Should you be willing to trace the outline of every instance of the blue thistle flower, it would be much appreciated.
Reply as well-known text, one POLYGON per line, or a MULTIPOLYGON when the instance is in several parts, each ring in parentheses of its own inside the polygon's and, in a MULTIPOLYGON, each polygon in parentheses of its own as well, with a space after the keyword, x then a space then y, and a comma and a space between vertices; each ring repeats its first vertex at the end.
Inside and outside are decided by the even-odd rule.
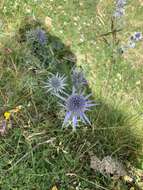
POLYGON ((27 41, 34 42, 38 42, 42 45, 44 45, 45 44, 47 40, 46 36, 45 31, 39 28, 38 28, 34 30, 31 30, 26 33, 27 41))
POLYGON ((58 74, 50 74, 52 75, 48 78, 47 82, 44 82, 45 86, 43 87, 47 89, 47 92, 51 92, 52 94, 56 95, 60 93, 64 93, 65 86, 67 85, 66 82, 66 77, 64 75, 62 76, 57 73, 58 74))
POLYGON ((126 0, 116 0, 116 10, 114 14, 115 17, 122 17, 125 13, 125 8, 124 8, 126 4, 126 0))
POLYGON ((142 33, 140 32, 135 32, 134 35, 132 35, 130 39, 131 39, 131 40, 136 42, 141 40, 142 38, 142 33))
POLYGON ((41 45, 44 45, 45 44, 47 39, 46 40, 46 35, 44 30, 40 29, 37 29, 36 31, 38 40, 41 45))
POLYGON ((123 8, 126 4, 127 3, 126 0, 116 0, 116 6, 118 7, 122 7, 123 8))
POLYGON ((65 102, 62 105, 66 111, 65 120, 64 118, 63 126, 68 126, 68 122, 71 121, 72 121, 73 126, 73 130, 75 130, 78 123, 78 118, 80 118, 80 119, 83 123, 91 125, 91 124, 88 118, 85 113, 87 111, 88 111, 91 106, 95 106, 94 102, 92 100, 88 100, 88 98, 92 95, 90 94, 86 96, 85 97, 82 93, 80 94, 76 93, 75 89, 73 88, 72 94, 70 96, 69 94, 67 98, 59 97, 65 102))
POLYGON ((119 17, 119 18, 123 16, 125 13, 125 9, 123 8, 117 8, 114 14, 115 17, 119 17))
POLYGON ((77 89, 78 89, 83 86, 86 85, 87 85, 87 80, 86 80, 82 71, 78 71, 77 67, 76 69, 73 69, 72 74, 72 78, 73 86, 77 89))
POLYGON ((121 47, 121 48, 119 49, 123 51, 119 51, 123 53, 130 48, 135 48, 136 47, 136 43, 140 40, 142 39, 142 33, 140 32, 135 32, 130 38, 126 46, 121 47))

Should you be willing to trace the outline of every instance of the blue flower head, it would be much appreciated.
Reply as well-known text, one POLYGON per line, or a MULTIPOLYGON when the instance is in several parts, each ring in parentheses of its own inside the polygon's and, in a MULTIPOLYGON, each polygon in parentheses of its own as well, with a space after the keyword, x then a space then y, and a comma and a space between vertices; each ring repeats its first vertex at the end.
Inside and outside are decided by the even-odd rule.
POLYGON ((52 94, 56 95, 60 93, 63 93, 66 85, 66 78, 63 74, 62 76, 58 73, 56 74, 50 74, 52 75, 48 78, 47 82, 44 82, 45 86, 43 87, 47 89, 47 92, 51 92, 52 94))
POLYGON ((45 44, 47 39, 46 40, 46 35, 44 30, 40 29, 37 29, 36 32, 38 40, 41 45, 44 45, 45 44))
POLYGON ((118 18, 122 17, 125 13, 125 9, 123 8, 117 8, 114 14, 114 16, 118 18))
POLYGON ((26 35, 28 43, 29 41, 32 42, 38 42, 42 45, 44 45, 45 44, 47 40, 45 31, 39 28, 38 28, 34 30, 27 31, 26 35))
POLYGON ((87 85, 87 81, 84 76, 83 72, 79 70, 76 68, 74 70, 73 68, 72 74, 72 78, 73 86, 77 89, 81 88, 82 86, 87 85))
POLYGON ((73 130, 75 130, 78 123, 78 119, 80 119, 83 123, 91 125, 91 124, 88 118, 85 113, 87 111, 91 109, 88 109, 92 106, 97 105, 95 104, 94 104, 92 100, 88 100, 91 94, 87 96, 84 96, 81 92, 81 94, 76 93, 75 89, 73 88, 72 94, 70 96, 69 94, 67 98, 62 98, 62 99, 64 102, 63 106, 66 111, 65 120, 64 118, 63 126, 68 126, 70 120, 71 121, 72 121, 73 130))
POLYGON ((121 8, 123 8, 126 4, 127 3, 126 0, 116 0, 116 7, 121 8))
POLYGON ((119 16, 119 18, 123 16, 125 14, 125 10, 126 0, 116 0, 116 10, 114 14, 114 16, 118 18, 119 16))
POLYGON ((131 36, 130 40, 131 38, 131 40, 136 42, 141 40, 142 38, 142 33, 140 32, 136 32, 131 36))

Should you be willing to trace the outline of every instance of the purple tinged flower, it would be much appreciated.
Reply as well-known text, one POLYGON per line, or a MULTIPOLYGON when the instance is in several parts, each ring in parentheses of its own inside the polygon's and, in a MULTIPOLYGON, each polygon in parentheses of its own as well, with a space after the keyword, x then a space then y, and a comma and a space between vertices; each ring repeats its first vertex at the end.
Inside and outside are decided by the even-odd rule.
POLYGON ((46 40, 46 35, 44 30, 40 29, 37 29, 36 31, 38 40, 41 45, 44 45, 45 44, 47 39, 46 40))
POLYGON ((124 46, 119 49, 121 53, 122 52, 123 53, 130 48, 135 48, 136 44, 136 42, 140 41, 141 39, 142 41, 142 33, 140 32, 135 32, 130 38, 126 46, 124 46))
POLYGON ((118 18, 119 16, 119 18, 123 16, 125 14, 125 10, 126 0, 116 0, 116 9, 114 15, 114 16, 118 18))
POLYGON ((136 42, 141 40, 142 38, 142 33, 140 32, 135 32, 134 35, 132 35, 130 39, 131 39, 131 40, 136 42))
POLYGON ((127 3, 126 0, 116 0, 116 5, 118 8, 121 7, 123 8, 126 4, 127 3))
POLYGON ((2 127, 0 129, 0 134, 3 135, 5 133, 6 129, 6 120, 3 120, 2 123, 2 127))
POLYGON ((62 76, 58 73, 56 74, 50 74, 52 75, 48 78, 47 82, 44 82, 45 86, 43 87, 47 89, 47 92, 51 92, 52 94, 56 95, 60 93, 64 93, 65 86, 67 85, 66 82, 66 78, 63 74, 62 76))
POLYGON ((45 44, 47 40, 45 31, 39 28, 38 28, 34 30, 27 31, 26 35, 28 43, 29 41, 32 42, 38 42, 42 45, 44 45, 45 44))
POLYGON ((123 8, 120 8, 116 9, 116 10, 114 14, 115 17, 119 17, 119 18, 123 16, 125 13, 125 9, 123 8))
POLYGON ((73 86, 77 89, 78 89, 83 86, 86 85, 87 85, 87 81, 84 76, 83 72, 78 70, 76 67, 74 70, 73 68, 72 74, 72 78, 73 86))
POLYGON ((90 110, 89 108, 96 105, 92 100, 88 100, 88 98, 92 95, 90 94, 84 97, 83 93, 76 93, 74 87, 71 95, 67 95, 67 98, 61 97, 60 98, 65 102, 62 105, 66 111, 65 120, 64 118, 63 126, 68 126, 70 120, 71 121, 72 121, 73 130, 75 130, 78 123, 78 119, 80 119, 83 123, 91 125, 91 124, 88 118, 85 113, 86 111, 90 110))

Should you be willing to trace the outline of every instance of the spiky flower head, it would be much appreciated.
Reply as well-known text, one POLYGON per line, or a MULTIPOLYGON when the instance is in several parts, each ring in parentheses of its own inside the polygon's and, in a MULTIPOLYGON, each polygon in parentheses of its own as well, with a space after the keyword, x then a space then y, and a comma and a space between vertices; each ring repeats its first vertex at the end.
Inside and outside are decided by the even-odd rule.
POLYGON ((142 33, 140 32, 136 32, 131 36, 131 40, 136 42, 141 40, 142 38, 142 33))
POLYGON ((116 9, 114 15, 114 16, 119 18, 123 16, 125 14, 125 10, 126 0, 116 0, 116 9))
POLYGON ((122 17, 125 13, 125 9, 123 8, 117 8, 114 14, 115 17, 118 18, 122 17))
POLYGON ((41 44, 42 45, 44 45, 45 44, 47 40, 45 31, 39 28, 33 30, 27 31, 26 35, 27 39, 27 41, 33 42, 37 42, 41 44))
POLYGON ((124 7, 126 5, 127 1, 125 0, 116 0, 116 6, 119 7, 124 7))
POLYGON ((63 126, 68 126, 70 120, 71 121, 72 121, 73 130, 75 130, 78 123, 78 119, 80 119, 83 123, 91 125, 91 124, 88 118, 85 113, 87 111, 91 109, 88 109, 92 106, 96 105, 92 100, 88 100, 88 99, 91 95, 92 94, 85 96, 84 97, 83 93, 78 94, 74 88, 73 89, 72 94, 67 96, 67 98, 62 98, 63 102, 64 100, 63 106, 66 111, 65 120, 64 118, 63 126))
POLYGON ((76 68, 75 67, 72 71, 72 78, 73 86, 77 89, 81 88, 82 86, 87 85, 87 80, 86 80, 82 71, 76 68))
POLYGON ((47 82, 44 82, 45 86, 43 87, 47 89, 47 92, 51 92, 52 94, 56 95, 60 93, 63 93, 66 85, 66 77, 64 75, 60 75, 59 73, 55 74, 50 74, 52 75, 48 78, 47 82))
POLYGON ((43 45, 45 44, 47 39, 46 40, 46 35, 44 30, 40 29, 38 29, 36 30, 37 36, 37 37, 39 41, 40 44, 43 45))

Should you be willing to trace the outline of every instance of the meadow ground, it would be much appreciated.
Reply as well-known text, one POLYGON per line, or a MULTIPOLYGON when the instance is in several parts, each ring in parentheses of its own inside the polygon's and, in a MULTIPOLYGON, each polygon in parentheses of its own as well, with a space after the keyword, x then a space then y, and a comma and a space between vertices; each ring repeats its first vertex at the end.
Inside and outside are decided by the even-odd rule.
POLYGON ((143 40, 139 41, 134 48, 129 48, 122 54, 116 50, 120 47, 126 45, 131 35, 138 31, 143 33, 143 4, 142 0, 133 0, 127 2, 125 14, 119 23, 114 20, 112 16, 115 9, 115 2, 110 0, 103 1, 95 0, 83 0, 79 1, 69 0, 0 0, 0 117, 1 129, 6 121, 6 130, 3 135, 1 130, 0 145, 0 189, 5 190, 49 190, 53 188, 60 190, 103 190, 138 190, 143 189, 142 179, 143 175, 143 70, 143 40), (70 93, 72 88, 72 83, 70 77, 72 65, 82 68, 88 82, 88 86, 85 91, 88 93, 92 92, 92 98, 99 104, 89 112, 88 116, 93 125, 87 125, 80 122, 76 132, 72 132, 72 127, 61 129, 65 113, 58 104, 59 99, 48 94, 43 87, 43 81, 46 81, 50 71, 64 73, 68 78, 68 93, 70 93), (46 46, 45 49, 41 46, 34 49, 26 37, 26 32, 38 27, 46 31, 50 46, 46 46), (111 171, 113 161, 110 167, 110 171, 99 172, 96 162, 96 158, 102 159, 107 158, 108 155, 117 160, 124 166, 125 174, 120 176, 111 171))

